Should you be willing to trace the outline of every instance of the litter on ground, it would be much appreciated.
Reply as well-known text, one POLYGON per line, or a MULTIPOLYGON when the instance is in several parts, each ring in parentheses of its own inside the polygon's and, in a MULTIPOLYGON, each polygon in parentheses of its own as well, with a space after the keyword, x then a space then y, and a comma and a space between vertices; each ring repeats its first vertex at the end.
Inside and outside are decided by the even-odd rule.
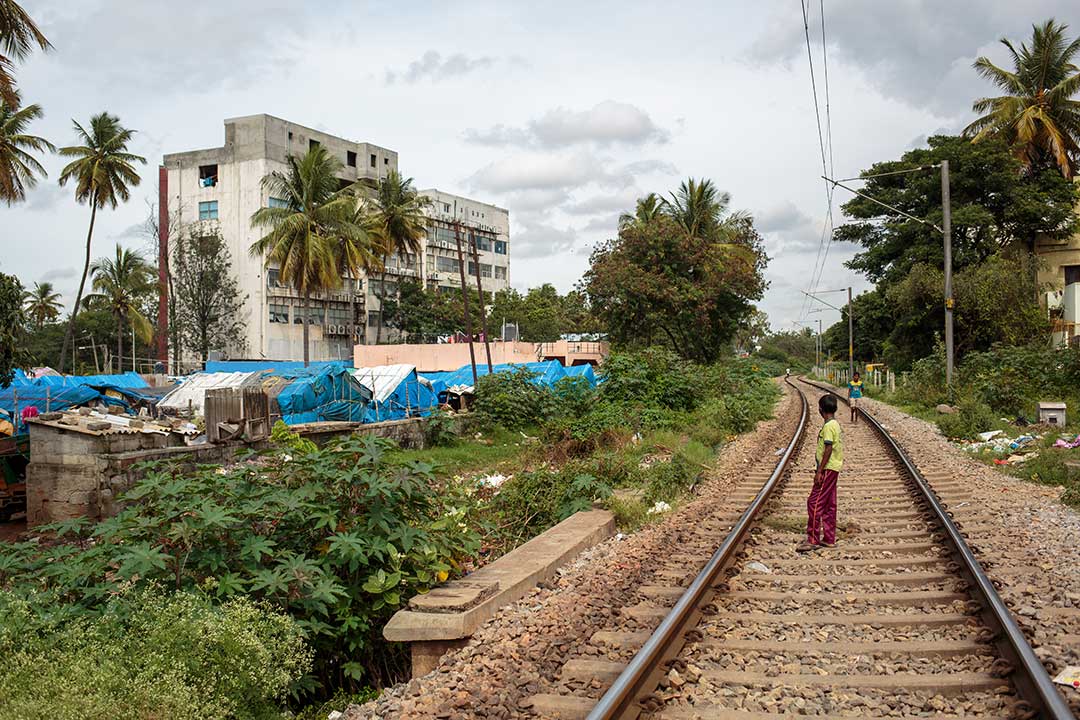
POLYGON ((667 503, 663 501, 657 501, 652 508, 647 511, 647 514, 651 515, 656 514, 660 514, 671 510, 671 506, 667 503))

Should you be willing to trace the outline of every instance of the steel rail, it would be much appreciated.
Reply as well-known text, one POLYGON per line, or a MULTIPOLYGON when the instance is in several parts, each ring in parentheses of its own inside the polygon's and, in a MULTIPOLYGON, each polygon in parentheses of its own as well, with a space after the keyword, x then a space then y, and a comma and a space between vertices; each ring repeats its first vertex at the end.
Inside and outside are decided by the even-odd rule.
MULTIPOLYGON (((1032 716, 1050 720, 1074 720, 1075 716, 1057 689, 990 579, 967 543, 963 534, 942 502, 907 453, 876 418, 860 409, 860 413, 870 424, 896 456, 921 492, 928 506, 948 537, 962 563, 962 570, 968 576, 971 587, 984 610, 984 618, 997 634, 996 645, 1022 674, 1011 677, 1021 697, 1029 703, 1037 714, 1032 716)), ((848 400, 834 388, 802 378, 802 382, 834 395, 846 404, 848 400)))
POLYGON ((773 491, 780 482, 803 437, 809 414, 809 406, 804 392, 789 379, 784 380, 798 393, 801 401, 801 414, 797 428, 771 475, 699 574, 628 665, 589 713, 586 720, 604 720, 635 718, 643 710, 638 704, 639 697, 656 687, 661 673, 666 672, 662 664, 679 651, 685 640, 685 632, 696 624, 704 599, 712 593, 718 576, 730 563, 759 511, 768 502, 773 491))

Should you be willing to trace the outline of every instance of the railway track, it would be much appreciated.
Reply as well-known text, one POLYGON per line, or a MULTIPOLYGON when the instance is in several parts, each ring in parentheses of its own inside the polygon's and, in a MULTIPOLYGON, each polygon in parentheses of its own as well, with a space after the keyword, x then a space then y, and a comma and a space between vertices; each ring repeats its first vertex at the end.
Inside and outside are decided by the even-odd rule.
POLYGON ((867 418, 850 425, 843 405, 838 413, 845 435, 845 466, 840 479, 838 546, 799 556, 793 551, 803 532, 806 500, 814 470, 814 439, 822 423, 815 409, 823 389, 802 381, 791 384, 802 400, 802 415, 787 445, 749 469, 724 506, 684 535, 683 552, 657 560, 652 582, 638 589, 639 603, 612 613, 611 627, 594 633, 588 646, 561 668, 558 689, 529 699, 536 717, 767 720, 793 714, 842 717, 1043 718, 1073 718, 966 543, 962 531, 949 517, 947 504, 973 501, 966 487, 945 477, 935 480, 933 490, 883 428, 867 418))

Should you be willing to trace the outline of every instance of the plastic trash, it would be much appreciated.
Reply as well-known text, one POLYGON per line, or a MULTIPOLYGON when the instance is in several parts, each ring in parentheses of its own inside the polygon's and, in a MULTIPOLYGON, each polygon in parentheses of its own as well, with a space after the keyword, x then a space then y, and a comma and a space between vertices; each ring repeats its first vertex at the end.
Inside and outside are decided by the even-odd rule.
POLYGON ((657 501, 652 508, 647 511, 647 514, 651 515, 664 513, 671 510, 671 506, 667 503, 663 501, 657 501))
POLYGON ((991 430, 993 431, 982 432, 977 435, 981 441, 986 442, 991 440, 1005 433, 1001 430, 991 430))
POLYGON ((745 570, 765 574, 772 574, 772 570, 762 563, 757 561, 753 561, 746 564, 745 570))

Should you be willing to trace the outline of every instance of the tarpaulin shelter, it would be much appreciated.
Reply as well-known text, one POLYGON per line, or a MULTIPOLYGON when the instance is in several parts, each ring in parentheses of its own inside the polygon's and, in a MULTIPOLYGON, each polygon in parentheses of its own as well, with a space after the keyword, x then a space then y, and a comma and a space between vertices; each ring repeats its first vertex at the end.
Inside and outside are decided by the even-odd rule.
POLYGON ((132 371, 118 374, 73 376, 67 375, 45 375, 30 379, 23 376, 29 382, 36 385, 53 388, 79 386, 89 386, 93 387, 104 385, 115 387, 132 388, 146 388, 150 385, 139 374, 132 371))
POLYGON ((414 365, 400 364, 358 368, 351 371, 353 377, 372 392, 372 402, 366 410, 364 422, 375 422, 427 415, 438 405, 438 397, 429 380, 418 375, 414 365))
POLYGON ((15 435, 23 431, 22 412, 28 407, 35 407, 38 413, 62 410, 87 404, 100 399, 100 393, 90 387, 79 385, 54 388, 31 384, 14 385, 0 390, 0 410, 15 427, 15 435))
POLYGON ((193 415, 203 415, 206 391, 212 389, 241 387, 251 385, 260 385, 265 372, 221 372, 219 373, 197 373, 183 379, 180 384, 158 401, 158 408, 179 413, 186 412, 190 409, 193 415))
POLYGON ((265 381, 264 386, 270 396, 272 409, 276 403, 283 421, 288 425, 325 421, 344 421, 363 422, 368 404, 372 398, 372 391, 354 378, 351 371, 339 365, 327 365, 321 368, 310 368, 306 370, 276 371, 265 381))
MULTIPOLYGON (((558 380, 567 377, 567 371, 560 361, 556 360, 525 363, 507 363, 495 365, 493 369, 493 373, 500 373, 509 372, 524 368, 533 373, 532 382, 545 387, 553 387, 558 380)), ((440 374, 428 374, 429 379, 434 375, 445 375, 438 378, 438 382, 443 384, 439 399, 444 399, 442 393, 457 395, 474 393, 472 370, 472 365, 466 365, 450 373, 440 374)), ((478 377, 486 376, 489 372, 486 364, 477 363, 476 369, 478 377)))
POLYGON ((591 364, 585 364, 566 367, 565 369, 568 377, 581 377, 588 381, 592 387, 596 387, 598 382, 596 374, 591 364))
MULTIPOLYGON (((281 372, 304 371, 305 367, 303 361, 273 360, 227 360, 225 361, 206 361, 205 366, 205 372, 247 372, 260 371, 281 372)), ((307 369, 313 371, 329 366, 352 368, 352 360, 332 360, 330 361, 311 361, 307 369)))

